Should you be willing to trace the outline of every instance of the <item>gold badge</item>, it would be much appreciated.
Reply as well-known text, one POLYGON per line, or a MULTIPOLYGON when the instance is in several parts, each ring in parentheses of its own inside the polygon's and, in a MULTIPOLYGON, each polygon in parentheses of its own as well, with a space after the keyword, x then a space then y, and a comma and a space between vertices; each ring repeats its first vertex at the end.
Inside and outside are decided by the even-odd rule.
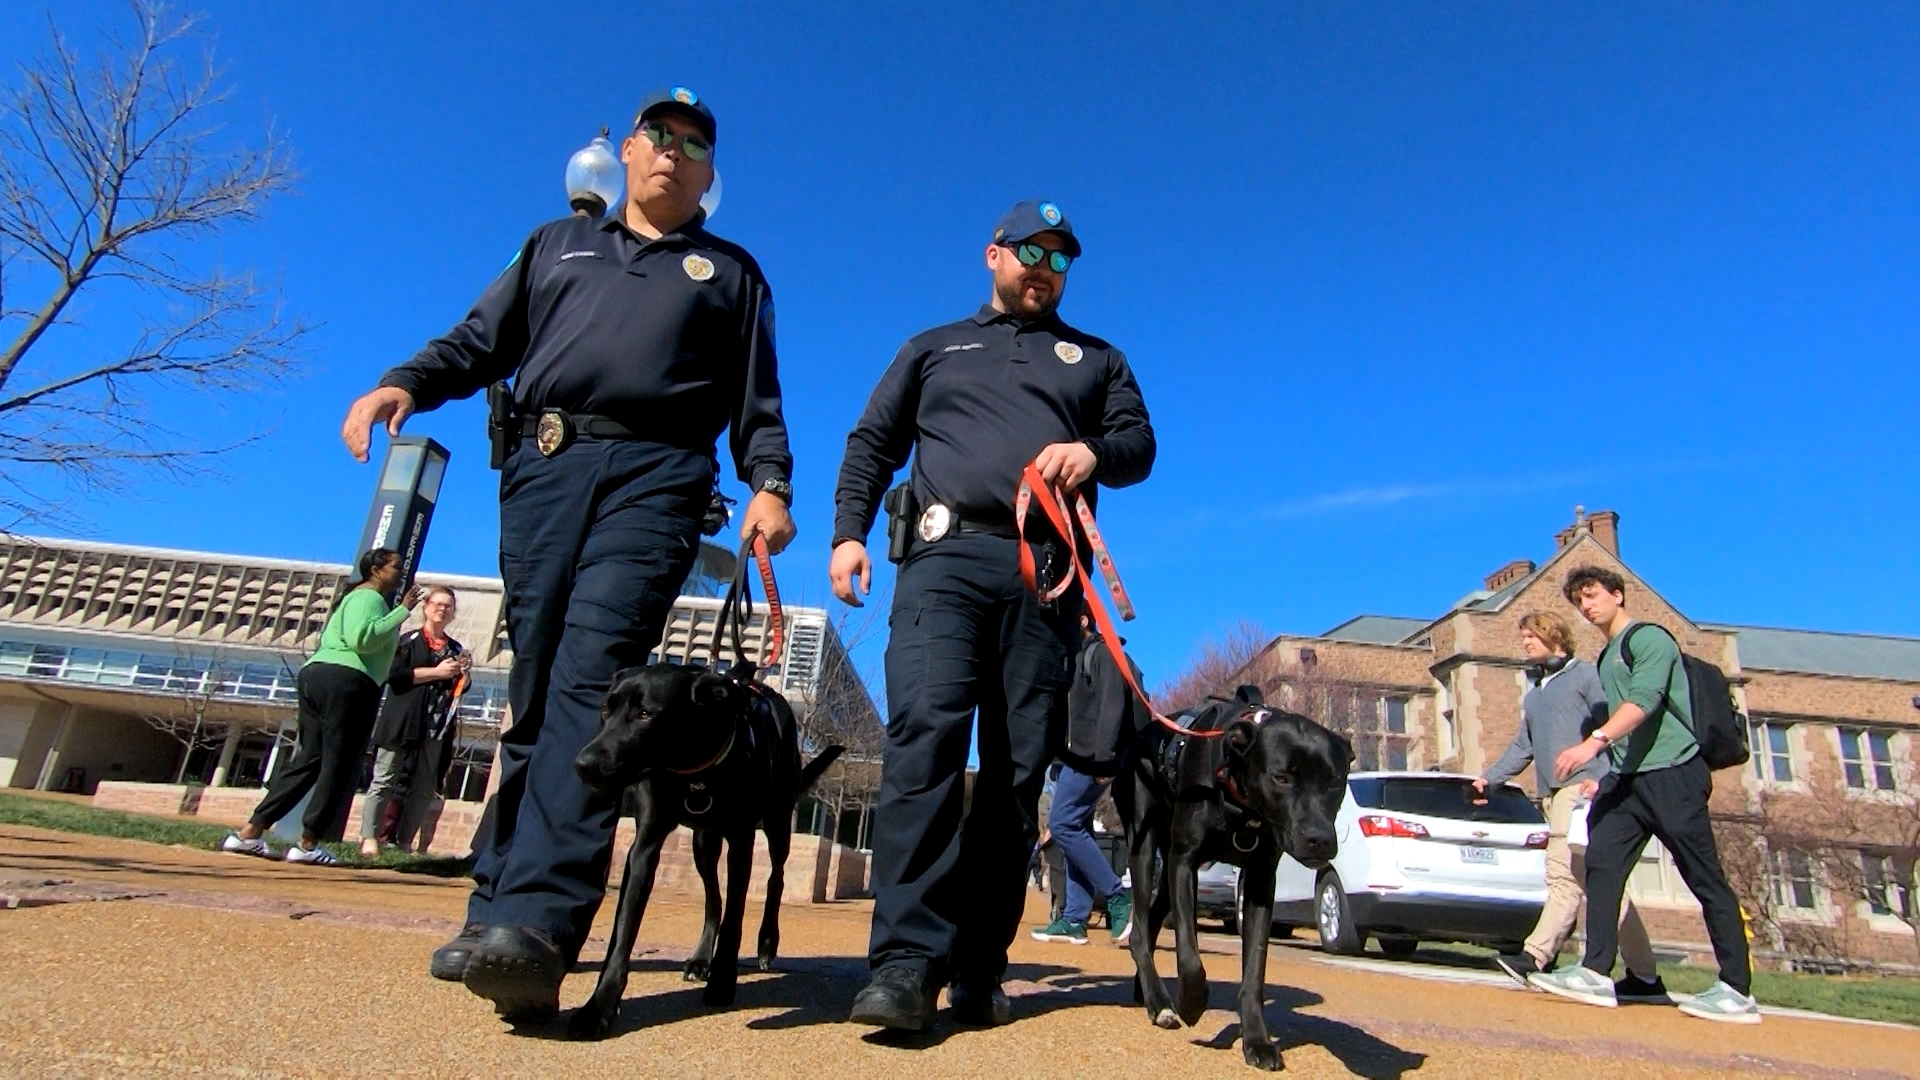
POLYGON ((535 447, 543 457, 551 457, 561 451, 571 440, 570 424, 564 414, 554 410, 547 410, 540 415, 535 428, 535 447))
POLYGON ((1059 359, 1070 365, 1077 364, 1083 359, 1084 353, 1081 347, 1075 344, 1067 342, 1057 342, 1054 350, 1059 359))
POLYGON ((682 261, 683 269, 691 280, 698 282, 704 282, 710 280, 716 271, 713 262, 697 254, 689 254, 682 261))

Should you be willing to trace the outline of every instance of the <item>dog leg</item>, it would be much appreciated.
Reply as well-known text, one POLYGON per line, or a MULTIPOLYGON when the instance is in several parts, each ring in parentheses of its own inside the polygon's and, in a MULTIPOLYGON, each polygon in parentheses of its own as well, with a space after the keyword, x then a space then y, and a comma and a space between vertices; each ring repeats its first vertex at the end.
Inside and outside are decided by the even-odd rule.
MULTIPOLYGON (((770 874, 767 886, 763 920, 759 931, 757 955, 759 971, 772 971, 780 940, 779 917, 784 887, 784 866, 790 850, 793 809, 789 806, 784 808, 770 808, 767 814, 765 832, 769 849, 770 874)), ((821 837, 821 843, 831 842, 821 837)))
POLYGON ((1170 853, 1168 862, 1178 979, 1176 1013, 1187 1026, 1195 1026, 1206 1010, 1208 995, 1207 979, 1198 948, 1197 931, 1196 873, 1192 851, 1170 853))
POLYGON ((1264 988, 1271 926, 1275 867, 1267 865, 1245 867, 1242 872, 1244 906, 1240 919, 1242 946, 1242 976, 1238 999, 1243 1056, 1248 1065, 1268 1071, 1283 1069, 1281 1050, 1269 1034, 1264 1015, 1264 988))
POLYGON ((1155 832, 1150 826, 1138 826, 1131 832, 1129 866, 1135 912, 1148 911, 1149 918, 1136 924, 1128 944, 1136 966, 1135 991, 1137 1000, 1144 1004, 1151 1021, 1158 1027, 1176 1029, 1179 1023, 1166 987, 1156 970, 1153 955, 1156 946, 1159 918, 1153 907, 1166 893, 1164 886, 1156 888, 1154 865, 1156 853, 1155 832))
POLYGON ((698 945, 682 970, 685 981, 705 981, 709 976, 722 912, 718 878, 718 867, 721 854, 722 836, 717 829, 698 829, 693 832, 692 856, 705 893, 705 919, 698 945))
POLYGON ((663 823, 641 822, 628 855, 612 933, 601 975, 590 998, 569 1020, 568 1033, 574 1039, 597 1040, 604 1038, 616 1016, 627 983, 632 951, 656 874, 661 846, 673 827, 671 820, 663 823))
POLYGON ((735 1001, 738 971, 738 958, 743 926, 745 905, 749 888, 755 837, 752 828, 727 839, 726 902, 707 985, 703 993, 703 1003, 712 1006, 729 1006, 735 1001))

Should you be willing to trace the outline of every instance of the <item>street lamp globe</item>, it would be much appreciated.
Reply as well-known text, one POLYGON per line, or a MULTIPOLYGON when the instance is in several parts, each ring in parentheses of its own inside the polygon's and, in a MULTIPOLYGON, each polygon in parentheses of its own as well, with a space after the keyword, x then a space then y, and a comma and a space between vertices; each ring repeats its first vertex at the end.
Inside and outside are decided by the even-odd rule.
POLYGON ((574 153, 567 163, 565 177, 569 203, 576 214, 599 218, 620 201, 624 187, 621 167, 608 136, 608 130, 603 127, 601 134, 580 150, 574 153))

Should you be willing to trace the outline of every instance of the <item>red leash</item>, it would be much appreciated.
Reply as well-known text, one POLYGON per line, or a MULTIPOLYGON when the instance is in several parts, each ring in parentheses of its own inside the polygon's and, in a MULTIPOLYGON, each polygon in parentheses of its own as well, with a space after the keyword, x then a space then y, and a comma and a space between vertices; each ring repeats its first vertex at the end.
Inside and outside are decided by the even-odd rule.
POLYGON ((756 529, 751 539, 752 553, 758 569, 768 610, 770 629, 767 649, 763 655, 761 666, 765 667, 769 663, 778 663, 781 656, 784 636, 784 623, 782 607, 771 563, 771 558, 764 535, 756 529))
MULTIPOLYGON (((1061 580, 1052 590, 1042 590, 1038 582, 1037 569, 1030 544, 1019 542, 1019 566, 1025 585, 1044 602, 1052 602, 1064 595, 1080 572, 1078 539, 1069 520, 1067 496, 1058 486, 1047 482, 1033 462, 1025 467, 1015 498, 1016 529, 1024 538, 1026 518, 1038 492, 1040 507, 1056 532, 1065 540, 1071 553, 1061 580)), ((1202 738, 1220 738, 1225 730, 1191 731, 1155 710, 1148 694, 1141 688, 1123 651, 1111 615, 1091 587, 1093 583, 1089 574, 1085 598, 1089 614, 1126 682, 1155 722, 1178 734, 1202 738)), ((1073 509, 1107 589, 1123 621, 1131 621, 1137 616, 1085 497, 1077 491, 1073 495, 1073 509)))

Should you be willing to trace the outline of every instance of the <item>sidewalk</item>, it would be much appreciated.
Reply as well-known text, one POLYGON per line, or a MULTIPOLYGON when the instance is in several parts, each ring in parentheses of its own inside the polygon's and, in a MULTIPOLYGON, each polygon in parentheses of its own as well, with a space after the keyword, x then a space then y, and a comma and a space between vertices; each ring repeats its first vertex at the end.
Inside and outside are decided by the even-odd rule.
MULTIPOLYGON (((873 1039, 839 1021, 865 974, 866 903, 789 904, 784 913, 782 969, 769 975, 743 970, 738 1008, 710 1013, 677 970, 697 936, 699 910, 680 895, 659 898, 641 931, 642 948, 614 1037, 601 1045, 559 1042, 559 1027, 513 1034, 461 987, 426 978, 425 956, 461 917, 464 883, 381 871, 329 871, 131 842, 0 826, 0 891, 31 905, 0 913, 0 1074, 37 1076, 57 1073, 447 1076, 995 1076, 1234 1075, 1242 1069, 1232 1006, 1238 963, 1232 939, 1206 937, 1214 1009, 1189 1031, 1160 1032, 1131 1001, 1129 957, 1114 948, 1016 942, 1010 984, 1016 1023, 997 1030, 954 1029, 943 1012, 933 1032, 905 1043, 873 1039)), ((1910 1075, 1920 1061, 1920 1033, 1782 1018, 1749 1029, 1710 1025, 1665 1008, 1585 1009, 1493 985, 1421 982, 1319 963, 1294 949, 1273 950, 1267 1012, 1293 1075, 1463 1077, 1557 1074, 1696 1075, 1771 1073, 1812 1077, 1910 1075)), ((601 945, 589 946, 590 970, 568 978, 562 1005, 578 1004, 591 989, 601 945)))

